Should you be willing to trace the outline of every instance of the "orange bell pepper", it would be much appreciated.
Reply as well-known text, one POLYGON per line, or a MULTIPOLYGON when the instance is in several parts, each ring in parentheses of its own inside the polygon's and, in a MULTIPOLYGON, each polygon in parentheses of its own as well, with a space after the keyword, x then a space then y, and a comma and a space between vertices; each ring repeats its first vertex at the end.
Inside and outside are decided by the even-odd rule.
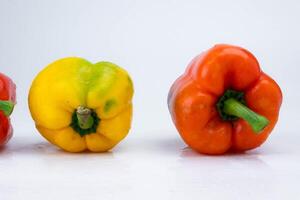
POLYGON ((282 94, 280 88, 273 79, 261 71, 259 64, 255 57, 248 51, 239 47, 228 45, 217 45, 193 59, 184 74, 178 78, 171 88, 168 97, 168 104, 171 115, 177 129, 185 142, 193 149, 201 153, 210 154, 222 154, 230 150, 243 151, 253 149, 261 145, 268 137, 277 122, 280 108, 282 101, 282 94))

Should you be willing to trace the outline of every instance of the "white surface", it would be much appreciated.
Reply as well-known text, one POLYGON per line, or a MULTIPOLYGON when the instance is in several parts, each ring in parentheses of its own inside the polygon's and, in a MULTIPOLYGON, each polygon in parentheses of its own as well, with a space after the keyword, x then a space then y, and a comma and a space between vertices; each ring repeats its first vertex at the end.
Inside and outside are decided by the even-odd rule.
POLYGON ((189 149, 177 138, 175 132, 150 132, 142 138, 132 135, 112 152, 103 154, 70 154, 58 150, 38 137, 16 137, 7 148, 1 151, 0 170, 1 175, 0 188, 1 199, 81 199, 85 200, 94 199, 179 199, 270 199, 274 200, 295 199, 299 198, 300 161, 299 157, 300 149, 293 139, 284 137, 274 137, 262 148, 243 154, 238 154, 219 156, 206 156, 195 153, 189 149))
POLYGON ((44 1, 0 0, 0 70, 14 79, 18 87, 18 104, 12 118, 15 129, 14 137, 7 147, 0 152, 0 199, 82 199, 214 199, 299 199, 300 162, 299 109, 299 73, 300 53, 299 1, 249 1, 169 1, 115 1, 44 1), (170 85, 184 70, 186 66, 193 57, 217 43, 228 43, 242 46, 250 50, 258 59, 263 70, 274 78, 283 89, 284 99, 279 122, 268 142, 262 147, 246 154, 211 157, 196 154, 185 148, 170 119, 166 104, 166 98, 170 85), (39 136, 30 117, 27 105, 27 95, 32 79, 44 66, 57 59, 68 56, 81 56, 93 62, 108 60, 125 67, 132 75, 136 90, 134 102, 135 108, 133 128, 128 138, 110 154, 68 154, 57 150, 39 136))

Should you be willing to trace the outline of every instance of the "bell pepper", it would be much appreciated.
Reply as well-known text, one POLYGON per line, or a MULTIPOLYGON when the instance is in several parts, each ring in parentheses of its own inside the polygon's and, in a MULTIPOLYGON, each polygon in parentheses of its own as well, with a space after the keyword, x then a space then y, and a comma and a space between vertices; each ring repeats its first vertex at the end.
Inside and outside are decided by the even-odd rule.
POLYGON ((80 152, 88 150, 94 152, 104 152, 110 150, 122 140, 128 133, 130 129, 132 116, 132 109, 133 85, 131 78, 125 70, 114 64, 109 62, 100 62, 93 64, 84 59, 74 57, 61 59, 49 65, 37 75, 32 84, 29 94, 29 106, 31 113, 33 119, 39 132, 51 143, 69 152, 80 152))
POLYGON ((221 44, 223 45, 217 45, 193 59, 184 74, 178 78, 172 86, 169 93, 168 100, 168 107, 176 127, 186 144, 196 151, 207 154, 222 154, 230 150, 235 151, 244 151, 256 148, 262 144, 268 137, 277 122, 280 108, 282 101, 282 94, 280 89, 276 82, 261 70, 258 62, 254 56, 248 51, 242 48, 234 46, 221 44))
POLYGON ((0 146, 2 146, 6 144, 12 136, 13 132, 13 129, 11 125, 9 117, 11 114, 13 110, 14 106, 16 102, 16 86, 10 78, 1 73, 0 74, 0 146))

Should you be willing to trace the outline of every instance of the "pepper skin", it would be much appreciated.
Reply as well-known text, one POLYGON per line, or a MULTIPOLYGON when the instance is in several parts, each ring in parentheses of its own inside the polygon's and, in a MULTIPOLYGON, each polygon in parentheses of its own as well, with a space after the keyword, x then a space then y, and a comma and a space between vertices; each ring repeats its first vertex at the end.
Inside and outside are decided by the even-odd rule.
POLYGON ((132 117, 132 108, 133 86, 132 80, 125 70, 110 62, 101 62, 93 64, 81 58, 74 57, 59 60, 51 64, 41 71, 35 79, 32 84, 29 95, 29 107, 37 128, 42 135, 51 143, 69 152, 80 152, 88 150, 94 152, 104 152, 111 149, 126 137, 130 129, 132 117))
POLYGON ((237 151, 244 151, 253 149, 263 144, 271 132, 277 122, 280 108, 282 101, 282 94, 280 89, 276 82, 263 72, 261 70, 258 62, 252 54, 243 48, 223 44, 217 45, 193 59, 189 65, 185 73, 176 80, 170 90, 168 98, 168 106, 174 123, 181 136, 188 146, 201 153, 210 154, 222 154, 230 150, 237 151))
POLYGON ((6 144, 12 136, 13 132, 13 129, 11 125, 9 117, 11 114, 13 110, 14 106, 16 102, 16 86, 10 78, 1 73, 0 74, 0 147, 6 144))

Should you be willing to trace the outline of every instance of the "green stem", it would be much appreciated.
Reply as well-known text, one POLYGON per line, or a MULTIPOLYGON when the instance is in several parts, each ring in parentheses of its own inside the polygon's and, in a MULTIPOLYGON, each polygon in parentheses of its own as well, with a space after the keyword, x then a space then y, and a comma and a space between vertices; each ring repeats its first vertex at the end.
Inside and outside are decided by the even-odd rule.
POLYGON ((235 99, 233 98, 229 98, 224 102, 224 106, 223 110, 226 114, 231 115, 242 118, 243 119, 248 122, 254 131, 254 132, 258 133, 264 129, 269 123, 268 119, 265 118, 265 117, 258 114, 254 112, 246 106, 241 103, 235 99))
POLYGON ((4 112, 3 113, 7 116, 10 116, 13 111, 15 104, 11 101, 4 101, 0 100, 0 110, 4 112))
POLYGON ((84 106, 81 106, 77 108, 76 113, 78 121, 78 124, 81 129, 88 129, 92 127, 94 123, 94 119, 91 114, 92 114, 92 113, 91 109, 83 107, 84 106))

